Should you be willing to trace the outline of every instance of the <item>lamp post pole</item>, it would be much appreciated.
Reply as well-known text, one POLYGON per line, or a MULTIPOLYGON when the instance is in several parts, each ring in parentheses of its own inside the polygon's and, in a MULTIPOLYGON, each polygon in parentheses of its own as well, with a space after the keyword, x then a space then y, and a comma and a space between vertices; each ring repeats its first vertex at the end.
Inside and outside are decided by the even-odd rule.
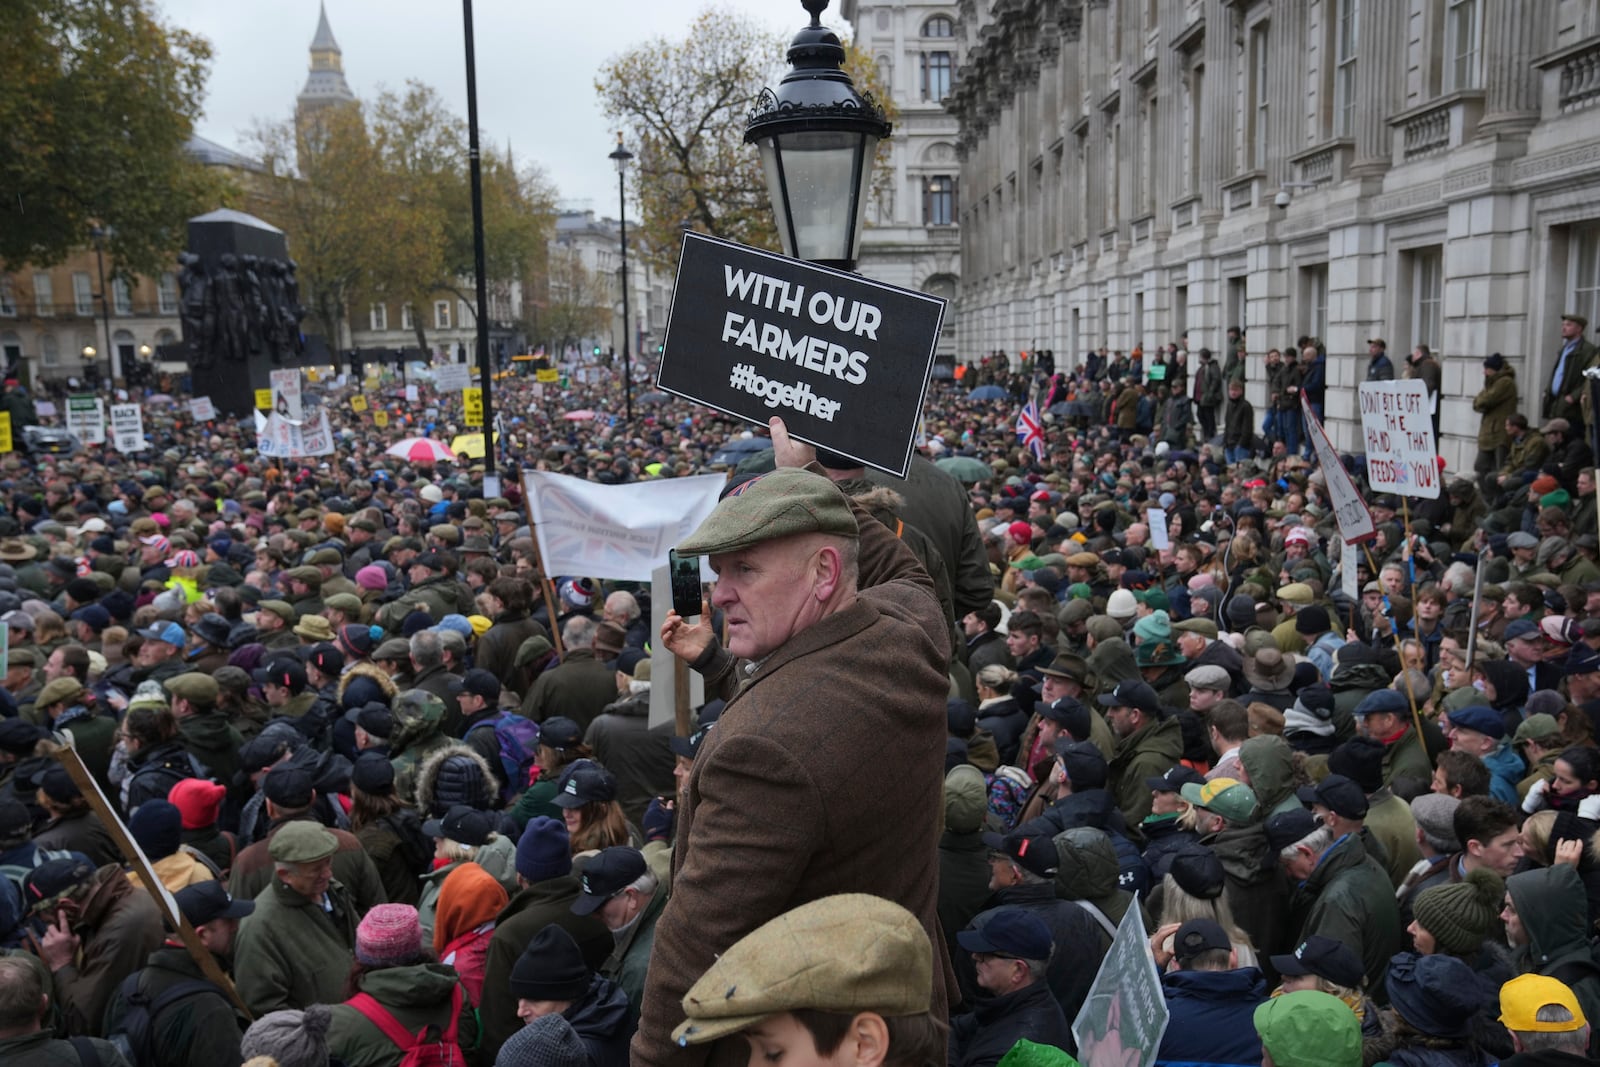
POLYGON ((626 169, 634 155, 623 146, 622 135, 619 131, 617 138, 617 147, 609 156, 614 162, 618 173, 619 189, 619 215, 621 246, 621 281, 623 308, 623 374, 626 417, 630 425, 633 417, 631 386, 631 337, 632 331, 627 260, 625 185, 626 169))
POLYGON ((97 225, 92 227, 90 233, 95 245, 99 283, 99 292, 109 372, 108 392, 114 392, 116 379, 120 376, 119 369, 120 360, 112 341, 112 337, 103 258, 103 245, 109 231, 97 225))
POLYGON ((484 495, 499 494, 499 481, 496 471, 496 455, 492 393, 492 370, 489 357, 488 317, 485 240, 483 218, 481 170, 477 105, 472 0, 463 0, 466 78, 469 134, 469 165, 474 249, 476 313, 475 345, 479 366, 484 442, 485 474, 484 495))

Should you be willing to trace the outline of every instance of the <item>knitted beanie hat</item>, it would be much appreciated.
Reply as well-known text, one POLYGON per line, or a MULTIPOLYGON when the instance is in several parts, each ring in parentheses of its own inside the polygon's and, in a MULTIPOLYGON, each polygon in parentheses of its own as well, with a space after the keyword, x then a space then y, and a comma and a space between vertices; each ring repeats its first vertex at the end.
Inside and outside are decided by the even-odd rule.
POLYGON ((545 816, 537 816, 529 821, 519 841, 516 854, 515 867, 518 874, 531 884, 563 876, 570 873, 572 866, 569 836, 562 821, 545 816))
POLYGON ((381 567, 374 565, 367 565, 357 570, 354 580, 359 588, 374 591, 382 591, 387 587, 388 578, 385 572, 381 567))
POLYGON ((369 967, 403 966, 415 963, 422 957, 422 934, 417 909, 409 905, 399 904, 382 904, 372 908, 358 925, 356 934, 355 957, 358 962, 369 967))
POLYGON ((257 1057, 269 1057, 281 1067, 326 1067, 328 1060, 327 1034, 331 1018, 330 1007, 323 1005, 313 1005, 303 1010, 283 1010, 271 1012, 253 1022, 241 1039, 241 1058, 247 1060, 257 1057))
POLYGON ((553 923, 546 926, 536 934, 512 969, 509 984, 512 994, 519 999, 558 1001, 574 1001, 581 998, 590 985, 592 974, 577 943, 563 927, 553 923))
POLYGON ((535 1018, 520 1029, 502 1045, 495 1061, 495 1067, 586 1067, 590 1061, 584 1045, 568 1021, 557 1012, 535 1018))
POLYGON ((173 785, 167 797, 180 813, 182 829, 189 830, 202 829, 214 825, 218 819, 221 805, 227 791, 222 784, 199 778, 187 778, 173 785))
POLYGON ((149 800, 139 806, 128 821, 129 831, 148 859, 153 862, 175 854, 181 845, 182 818, 179 809, 167 800, 149 800))
POLYGON ((1468 873, 1462 882, 1427 889, 1415 898, 1414 915, 1419 925, 1432 935, 1440 950, 1453 955, 1468 956, 1478 951, 1501 909, 1506 894, 1503 879, 1493 871, 1480 868, 1468 873))

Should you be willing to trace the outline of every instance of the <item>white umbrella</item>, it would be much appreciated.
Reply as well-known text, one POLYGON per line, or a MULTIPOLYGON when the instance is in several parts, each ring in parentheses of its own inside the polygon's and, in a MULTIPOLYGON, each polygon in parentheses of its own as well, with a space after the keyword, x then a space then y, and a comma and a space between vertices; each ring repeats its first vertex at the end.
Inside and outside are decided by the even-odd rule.
POLYGON ((386 454, 415 463, 433 463, 456 460, 456 454, 441 441, 428 438, 405 438, 386 448, 386 454))

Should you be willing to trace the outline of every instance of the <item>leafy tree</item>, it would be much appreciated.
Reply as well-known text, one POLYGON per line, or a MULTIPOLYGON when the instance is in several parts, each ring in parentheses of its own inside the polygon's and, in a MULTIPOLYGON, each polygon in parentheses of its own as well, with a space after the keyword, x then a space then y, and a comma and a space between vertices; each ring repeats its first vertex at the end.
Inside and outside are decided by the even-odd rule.
MULTIPOLYGON (((710 8, 698 15, 681 42, 659 37, 620 54, 603 66, 595 84, 608 118, 625 127, 636 156, 630 182, 642 216, 636 228, 641 252, 657 269, 672 270, 684 227, 774 252, 781 248, 757 148, 742 143, 748 113, 762 87, 775 84, 785 68, 788 36, 766 30, 745 16, 710 8)), ((870 93, 882 107, 890 105, 873 62, 847 45, 846 67, 859 89, 870 93)), ((888 144, 879 144, 879 164, 887 157, 888 144)), ((874 184, 889 178, 880 166, 874 184)))
POLYGON ((109 229, 108 250, 119 274, 152 273, 169 266, 172 253, 184 245, 186 218, 215 206, 225 189, 223 181, 184 151, 199 113, 212 50, 205 39, 161 23, 152 0, 0 0, 0 183, 0 265, 12 270, 25 263, 52 265, 86 244, 92 225, 109 229))

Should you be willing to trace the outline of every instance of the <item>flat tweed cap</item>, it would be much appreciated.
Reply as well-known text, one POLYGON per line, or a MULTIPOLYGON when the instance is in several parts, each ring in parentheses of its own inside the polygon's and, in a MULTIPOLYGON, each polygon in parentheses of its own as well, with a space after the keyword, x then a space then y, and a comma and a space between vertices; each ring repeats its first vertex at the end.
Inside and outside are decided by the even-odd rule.
POLYGON ((826 477, 798 469, 782 468, 749 480, 730 492, 691 536, 677 547, 681 555, 714 555, 742 550, 768 540, 808 533, 824 533, 854 538, 859 537, 859 527, 844 494, 826 477))
POLYGON ((690 989, 681 1002, 687 1018, 672 1033, 679 1046, 706 1043, 737 1032, 768 1017, 800 1008, 851 1015, 868 1010, 888 1017, 911 1016, 931 1010, 932 946, 918 919, 901 906, 868 894, 843 894, 814 900, 764 924, 731 946, 690 989))

